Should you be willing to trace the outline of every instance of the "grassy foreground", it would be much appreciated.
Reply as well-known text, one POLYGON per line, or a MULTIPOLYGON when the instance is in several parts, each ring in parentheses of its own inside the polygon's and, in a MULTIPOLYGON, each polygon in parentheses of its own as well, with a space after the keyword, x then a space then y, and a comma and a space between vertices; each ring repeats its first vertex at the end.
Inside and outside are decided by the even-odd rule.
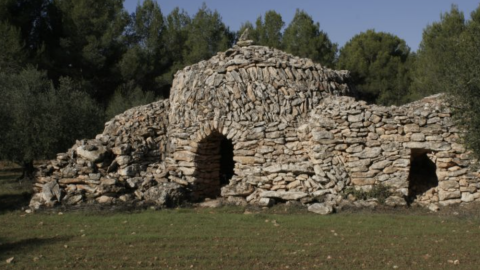
MULTIPOLYGON (((480 221, 478 216, 446 216, 403 212, 399 214, 363 212, 355 213, 341 213, 328 216, 319 216, 296 209, 288 209, 283 204, 268 210, 246 211, 241 208, 148 210, 130 213, 105 211, 92 213, 83 211, 61 213, 59 209, 49 212, 30 214, 17 210, 6 210, 0 213, 0 269, 229 269, 480 269, 480 221), (11 264, 5 261, 14 256, 11 264)), ((4 203, 4 196, 0 194, 0 204, 4 203)))
POLYGON ((25 215, 19 212, 10 212, 0 216, 1 238, 0 252, 1 268, 10 269, 116 269, 121 268, 144 269, 397 269, 477 269, 480 262, 480 230, 479 221, 426 216, 375 214, 340 214, 328 216, 319 216, 311 214, 243 214, 237 209, 224 208, 216 210, 204 210, 186 209, 132 213, 100 214, 89 215, 84 213, 46 214, 25 215), (11 257, 16 257, 11 265, 4 261, 11 257))

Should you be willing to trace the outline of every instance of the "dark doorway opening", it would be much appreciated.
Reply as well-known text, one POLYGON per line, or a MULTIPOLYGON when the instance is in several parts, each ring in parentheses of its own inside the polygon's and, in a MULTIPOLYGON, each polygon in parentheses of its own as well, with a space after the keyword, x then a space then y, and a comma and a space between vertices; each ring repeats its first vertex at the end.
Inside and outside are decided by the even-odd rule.
POLYGON ((234 171, 235 163, 233 159, 233 151, 234 149, 232 141, 223 136, 223 137, 220 144, 220 157, 221 155, 220 164, 220 185, 223 186, 228 185, 230 181, 234 174, 234 171))
POLYGON ((436 174, 436 165, 427 155, 433 151, 426 149, 411 149, 411 164, 410 171, 408 179, 409 183, 408 190, 408 198, 407 202, 410 204, 414 201, 420 196, 430 189, 438 186, 438 178, 436 174))
POLYGON ((226 185, 228 185, 234 174, 235 163, 233 159, 234 155, 233 153, 234 147, 232 141, 228 139, 222 134, 218 132, 214 132, 198 143, 197 151, 195 161, 196 170, 195 177, 194 194, 194 199, 199 200, 207 198, 215 198, 221 196, 221 188, 226 185))

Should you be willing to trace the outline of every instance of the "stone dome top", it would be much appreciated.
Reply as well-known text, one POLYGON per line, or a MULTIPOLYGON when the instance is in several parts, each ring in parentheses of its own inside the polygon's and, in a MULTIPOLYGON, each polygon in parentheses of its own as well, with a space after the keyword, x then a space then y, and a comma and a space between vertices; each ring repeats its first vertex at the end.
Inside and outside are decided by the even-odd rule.
POLYGON ((187 67, 176 73, 171 90, 170 103, 172 107, 169 117, 170 124, 195 122, 223 118, 230 120, 255 122, 262 121, 272 122, 277 121, 290 121, 301 115, 306 116, 308 111, 316 106, 325 94, 346 95, 354 95, 353 90, 347 85, 350 77, 348 71, 338 71, 332 70, 315 63, 311 59, 300 58, 276 49, 261 46, 234 47, 209 59, 187 67))

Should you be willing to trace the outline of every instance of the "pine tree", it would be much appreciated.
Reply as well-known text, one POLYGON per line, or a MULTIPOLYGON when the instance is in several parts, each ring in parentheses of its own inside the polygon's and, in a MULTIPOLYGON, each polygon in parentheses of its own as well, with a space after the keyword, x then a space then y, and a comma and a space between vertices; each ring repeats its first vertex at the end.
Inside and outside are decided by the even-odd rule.
POLYGON ((185 66, 184 53, 187 49, 186 46, 186 42, 188 38, 188 30, 190 26, 191 19, 186 12, 182 11, 178 8, 175 8, 167 17, 165 21, 166 26, 165 27, 164 42, 166 50, 166 54, 165 56, 167 69, 164 73, 157 76, 156 81, 162 89, 162 93, 164 97, 168 97, 170 88, 173 78, 173 76, 177 71, 185 66))
POLYGON ((192 64, 209 58, 216 54, 217 52, 224 51, 231 47, 234 35, 229 30, 222 21, 220 14, 216 11, 213 12, 207 8, 205 4, 204 4, 195 15, 191 21, 188 28, 188 36, 186 42, 186 47, 183 53, 185 64, 192 64))
POLYGON ((287 52, 297 56, 309 58, 316 62, 329 67, 333 67, 335 60, 337 49, 337 44, 331 42, 327 34, 320 30, 320 26, 318 22, 314 23, 312 17, 305 12, 300 10, 297 10, 293 19, 285 30, 283 37, 283 46, 287 52))
POLYGON ((62 30, 59 49, 56 51, 57 67, 60 71, 60 76, 67 76, 79 82, 85 80, 89 87, 91 94, 100 102, 105 103, 107 99, 122 82, 121 77, 117 69, 118 62, 125 51, 124 36, 125 28, 128 22, 128 15, 123 9, 123 0, 107 0, 103 1, 89 0, 78 1, 74 0, 56 0, 55 4, 62 14, 62 30))
POLYGON ((340 51, 337 68, 351 71, 354 83, 361 96, 361 98, 369 102, 387 105, 404 103, 409 87, 410 82, 409 73, 409 64, 410 48, 406 45, 405 41, 394 35, 372 30, 368 30, 367 32, 361 33, 352 38, 340 51))
POLYGON ((452 106, 454 118, 457 124, 466 131, 462 135, 463 141, 473 153, 476 158, 480 158, 480 5, 471 15, 471 19, 465 23, 463 28, 460 24, 461 15, 455 7, 452 8, 451 14, 446 14, 442 15, 442 30, 449 32, 453 29, 462 30, 460 34, 453 35, 449 38, 444 35, 439 35, 446 46, 453 51, 445 52, 437 57, 446 57, 437 63, 439 66, 437 70, 442 75, 435 84, 440 88, 438 90, 447 92, 447 99, 452 106), (452 17, 457 19, 451 21, 452 17))
POLYGON ((2 35, 6 34, 4 26, 13 27, 10 31, 10 35, 16 36, 4 37, 9 39, 2 42, 12 42, 16 44, 9 44, 10 48, 6 49, 11 53, 12 49, 22 46, 22 55, 17 62, 29 63, 43 69, 49 69, 49 75, 54 76, 58 75, 59 68, 55 66, 56 61, 54 53, 57 50, 60 37, 61 16, 53 1, 49 0, 24 0, 20 1, 14 0, 4 0, 0 2, 0 21, 3 25, 2 35), (18 33, 13 34, 12 29, 18 33))
POLYGON ((126 35, 128 40, 127 44, 128 48, 119 63, 119 67, 124 83, 134 84, 144 91, 149 91, 160 94, 161 87, 156 81, 156 77, 165 72, 167 68, 167 54, 164 40, 165 30, 164 18, 158 5, 154 0, 145 0, 142 5, 137 6, 136 12, 132 16, 130 24, 128 28, 130 32, 126 35))
POLYGON ((257 18, 255 31, 256 33, 257 43, 260 45, 267 46, 280 49, 282 48, 282 29, 285 24, 282 19, 281 15, 272 10, 265 12, 264 20, 261 16, 257 18))
POLYGON ((21 40, 20 31, 15 27, 5 22, 0 22, 0 72, 7 73, 12 73, 18 71, 22 65, 24 60, 23 53, 23 43, 21 40))
POLYGON ((413 99, 418 99, 422 97, 446 91, 445 87, 441 82, 443 77, 447 76, 447 68, 449 64, 455 61, 455 47, 458 43, 461 35, 466 29, 465 20, 463 13, 457 7, 453 5, 450 11, 441 15, 440 22, 436 22, 426 27, 423 32, 423 37, 417 53, 417 59, 414 68, 411 95, 413 99))

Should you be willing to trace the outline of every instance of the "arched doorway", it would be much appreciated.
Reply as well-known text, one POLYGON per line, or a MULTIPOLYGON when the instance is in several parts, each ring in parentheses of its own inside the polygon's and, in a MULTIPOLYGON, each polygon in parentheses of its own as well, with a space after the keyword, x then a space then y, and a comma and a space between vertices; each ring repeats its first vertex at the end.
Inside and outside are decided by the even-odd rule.
POLYGON ((433 151, 426 149, 411 149, 411 164, 410 171, 408 179, 408 203, 411 203, 430 189, 438 186, 438 178, 436 174, 436 166, 434 162, 429 158, 428 154, 433 151))
POLYGON ((199 142, 195 159, 196 173, 195 172, 194 199, 199 200, 207 198, 215 198, 220 196, 221 187, 228 185, 234 174, 235 163, 233 159, 233 151, 234 149, 232 141, 228 139, 222 134, 218 132, 214 132, 199 142))

